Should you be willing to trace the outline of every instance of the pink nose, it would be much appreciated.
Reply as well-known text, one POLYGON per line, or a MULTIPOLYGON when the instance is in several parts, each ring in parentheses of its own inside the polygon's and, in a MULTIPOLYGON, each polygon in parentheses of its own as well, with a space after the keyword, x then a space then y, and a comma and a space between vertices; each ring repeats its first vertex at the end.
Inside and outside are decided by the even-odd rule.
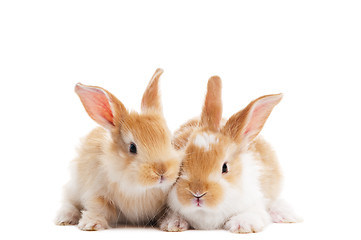
POLYGON ((204 200, 202 199, 201 198, 207 194, 207 192, 199 193, 198 191, 195 193, 194 193, 190 191, 190 192, 193 196, 194 198, 192 202, 198 207, 202 207, 204 204, 204 200))
POLYGON ((163 175, 160 175, 160 182, 159 183, 165 182, 164 181, 165 179, 163 175))

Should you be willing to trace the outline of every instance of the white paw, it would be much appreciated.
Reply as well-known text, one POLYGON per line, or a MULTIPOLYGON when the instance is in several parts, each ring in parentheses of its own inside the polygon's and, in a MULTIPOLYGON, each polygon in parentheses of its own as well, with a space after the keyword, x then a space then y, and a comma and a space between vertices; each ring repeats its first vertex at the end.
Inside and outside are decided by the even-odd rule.
POLYGON ((272 219, 272 222, 277 223, 293 223, 302 222, 302 218, 295 214, 291 207, 284 201, 282 200, 277 200, 271 204, 268 210, 269 213, 272 219))
POLYGON ((86 211, 82 213, 84 214, 83 215, 79 222, 78 227, 80 230, 89 231, 95 231, 107 229, 109 228, 109 226, 105 218, 93 217, 86 211))
POLYGON ((234 216, 228 221, 226 223, 224 227, 227 230, 234 233, 254 233, 262 231, 270 222, 270 218, 267 212, 263 211, 259 211, 261 212, 247 212, 234 216))
POLYGON ((190 227, 187 221, 183 219, 180 215, 172 213, 170 213, 161 221, 160 225, 160 229, 164 231, 174 232, 178 232, 188 230, 190 227))
POLYGON ((64 207, 59 211, 57 216, 55 220, 55 224, 60 225, 77 225, 79 221, 80 217, 80 211, 76 208, 73 206, 66 206, 68 207, 64 207))

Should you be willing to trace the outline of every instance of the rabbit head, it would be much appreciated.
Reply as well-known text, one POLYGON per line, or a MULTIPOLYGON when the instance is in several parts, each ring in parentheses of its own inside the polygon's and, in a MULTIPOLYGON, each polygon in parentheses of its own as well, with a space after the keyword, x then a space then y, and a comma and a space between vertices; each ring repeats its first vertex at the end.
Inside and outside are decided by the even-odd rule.
POLYGON ((76 85, 75 90, 89 116, 102 127, 107 130, 105 139, 106 143, 101 145, 103 154, 102 159, 110 181, 119 182, 129 191, 135 191, 155 187, 170 187, 175 181, 178 175, 180 161, 178 155, 171 145, 171 135, 163 116, 159 90, 159 78, 163 70, 157 69, 150 81, 143 95, 141 103, 141 113, 133 112, 129 112, 122 103, 112 94, 103 88, 83 85, 79 83, 76 85))
MULTIPOLYGON (((169 204, 173 210, 178 211, 183 215, 194 216, 193 219, 197 219, 196 215, 202 215, 202 213, 213 213, 213 216, 203 217, 200 221, 206 221, 211 218, 220 220, 213 220, 215 225, 208 228, 213 228, 219 226, 216 224, 223 224, 225 219, 236 212, 237 205, 242 193, 239 186, 244 186, 242 183, 245 174, 252 174, 243 171, 244 167, 242 158, 246 157, 249 146, 259 133, 273 108, 282 98, 282 94, 263 96, 249 103, 247 107, 233 115, 224 123, 222 123, 221 79, 215 75, 208 80, 207 92, 199 124, 188 138, 182 163, 180 176, 170 194, 169 200, 169 204)), ((191 225, 197 226, 196 222, 191 225)))

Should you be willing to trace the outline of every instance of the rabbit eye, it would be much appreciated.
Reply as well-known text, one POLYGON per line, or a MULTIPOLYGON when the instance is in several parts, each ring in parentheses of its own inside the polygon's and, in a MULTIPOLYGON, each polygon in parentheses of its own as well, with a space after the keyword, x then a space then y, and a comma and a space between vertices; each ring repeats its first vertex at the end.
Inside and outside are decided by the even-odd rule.
POLYGON ((135 144, 136 143, 130 143, 129 152, 135 154, 137 154, 137 148, 135 144))
POLYGON ((222 167, 222 174, 228 173, 228 168, 227 163, 224 163, 222 167))

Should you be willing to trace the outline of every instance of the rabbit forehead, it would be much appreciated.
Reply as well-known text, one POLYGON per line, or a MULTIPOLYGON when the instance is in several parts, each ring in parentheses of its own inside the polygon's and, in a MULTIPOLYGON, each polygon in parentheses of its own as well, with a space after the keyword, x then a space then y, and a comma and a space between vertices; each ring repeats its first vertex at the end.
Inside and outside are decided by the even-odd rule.
POLYGON ((122 122, 120 131, 123 138, 124 142, 128 144, 132 142, 140 146, 149 150, 161 149, 165 147, 169 147, 171 139, 170 133, 166 124, 165 120, 160 115, 156 114, 140 114, 133 112, 122 122))
POLYGON ((227 146, 227 142, 223 138, 221 134, 213 132, 205 131, 200 131, 193 135, 190 140, 186 148, 185 153, 184 165, 187 175, 192 178, 193 176, 194 178, 207 180, 212 173, 218 173, 224 161, 228 147, 227 146))
POLYGON ((217 132, 211 132, 207 130, 201 130, 203 131, 198 131, 192 135, 188 145, 185 150, 185 156, 183 160, 183 170, 181 174, 181 177, 190 181, 196 180, 204 182, 218 182, 222 177, 228 182, 234 184, 238 181, 241 171, 242 165, 239 156, 241 148, 225 135, 217 132), (222 167, 224 163, 227 163, 229 172, 225 175, 222 175, 222 167))

